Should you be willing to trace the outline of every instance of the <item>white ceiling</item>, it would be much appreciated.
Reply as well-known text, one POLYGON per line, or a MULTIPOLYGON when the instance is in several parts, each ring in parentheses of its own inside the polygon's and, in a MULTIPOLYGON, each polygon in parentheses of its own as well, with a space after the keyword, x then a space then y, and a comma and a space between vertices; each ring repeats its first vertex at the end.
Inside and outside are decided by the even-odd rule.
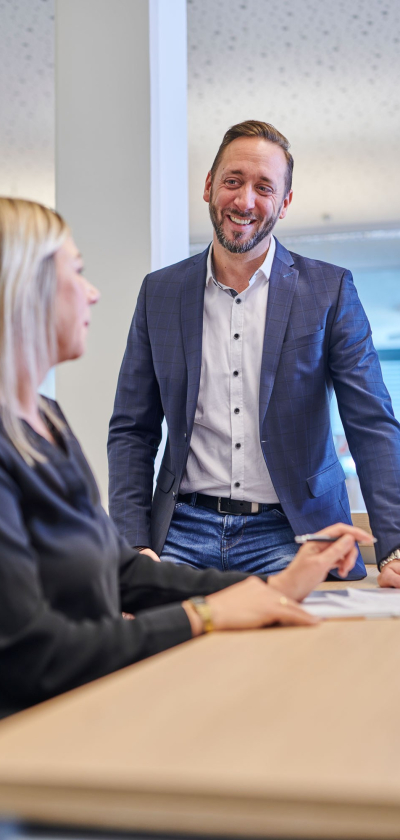
POLYGON ((54 121, 54 10, 55 0, 0 0, 0 194, 35 199, 54 206, 54 121))
MULTIPOLYGON (((400 132, 399 82, 400 78, 400 4, 393 0, 294 0, 188 0, 188 100, 191 242, 206 242, 211 234, 207 207, 202 200, 203 182, 226 128, 241 119, 258 118, 272 122, 290 139, 295 160, 294 200, 279 235, 319 229, 325 231, 400 225, 400 172, 398 163, 400 132)), ((36 198, 52 205, 54 199, 54 0, 0 0, 0 192, 36 198)))
POLYGON ((399 155, 400 123, 399 85, 400 79, 400 4, 393 0, 287 0, 188 0, 188 104, 191 242, 208 241, 210 229, 207 207, 202 200, 203 183, 225 130, 231 125, 244 119, 261 119, 272 123, 290 140, 295 161, 294 200, 287 218, 281 225, 281 232, 317 229, 331 230, 400 224, 400 184, 399 155))

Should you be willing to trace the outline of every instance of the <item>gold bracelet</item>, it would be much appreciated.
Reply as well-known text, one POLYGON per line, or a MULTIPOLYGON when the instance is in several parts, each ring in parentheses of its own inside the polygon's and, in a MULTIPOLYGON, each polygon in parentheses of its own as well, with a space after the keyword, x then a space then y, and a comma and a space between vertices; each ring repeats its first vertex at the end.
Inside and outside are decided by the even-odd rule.
POLYGON ((214 630, 214 624, 213 624, 211 608, 203 596, 196 596, 189 599, 189 604, 190 602, 194 609, 201 619, 203 624, 203 633, 207 633, 214 630))

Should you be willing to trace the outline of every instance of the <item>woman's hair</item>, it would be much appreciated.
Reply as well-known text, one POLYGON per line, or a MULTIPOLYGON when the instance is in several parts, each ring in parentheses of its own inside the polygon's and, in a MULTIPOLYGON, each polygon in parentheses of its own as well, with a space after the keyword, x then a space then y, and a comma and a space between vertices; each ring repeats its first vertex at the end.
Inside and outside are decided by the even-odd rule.
MULTIPOLYGON (((44 456, 35 448, 26 426, 19 417, 19 377, 22 371, 24 378, 34 393, 38 386, 40 377, 54 364, 56 345, 55 313, 56 280, 55 255, 69 234, 69 229, 59 214, 37 203, 25 200, 0 197, 0 412, 5 430, 13 444, 27 463, 32 466, 35 461, 45 461, 44 456)), ((62 426, 60 419, 44 400, 39 398, 40 409, 58 429, 62 426)))

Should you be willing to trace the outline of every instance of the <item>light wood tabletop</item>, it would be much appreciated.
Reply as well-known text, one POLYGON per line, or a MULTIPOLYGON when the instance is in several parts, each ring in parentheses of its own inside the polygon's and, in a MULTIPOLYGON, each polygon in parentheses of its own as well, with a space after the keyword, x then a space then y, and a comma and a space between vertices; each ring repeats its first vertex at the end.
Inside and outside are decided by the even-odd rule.
MULTIPOLYGON (((395 620, 325 622, 315 628, 277 628, 248 632, 214 633, 185 644, 0 723, 0 815, 48 823, 154 832, 256 837, 315 838, 396 838, 400 837, 400 622, 395 620)), ((364 585, 374 585, 373 570, 364 585)))

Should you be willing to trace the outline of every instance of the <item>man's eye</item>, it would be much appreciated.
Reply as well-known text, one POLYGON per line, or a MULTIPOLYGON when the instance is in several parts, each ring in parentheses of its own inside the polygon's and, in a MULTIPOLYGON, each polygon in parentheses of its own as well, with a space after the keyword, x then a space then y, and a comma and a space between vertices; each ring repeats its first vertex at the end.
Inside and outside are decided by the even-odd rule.
POLYGON ((271 187, 269 186, 264 185, 260 185, 259 188, 260 191, 266 194, 271 194, 273 191, 271 187))
POLYGON ((236 179, 227 179, 226 182, 227 185, 234 186, 238 183, 236 179))

